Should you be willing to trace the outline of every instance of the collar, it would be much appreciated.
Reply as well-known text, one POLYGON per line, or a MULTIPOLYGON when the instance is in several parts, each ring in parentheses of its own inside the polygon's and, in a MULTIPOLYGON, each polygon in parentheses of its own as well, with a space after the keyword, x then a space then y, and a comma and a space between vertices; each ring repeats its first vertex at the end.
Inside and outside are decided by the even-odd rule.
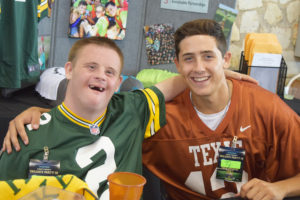
POLYGON ((95 120, 94 121, 90 121, 83 118, 82 118, 74 113, 69 109, 67 107, 63 102, 62 104, 58 106, 58 110, 67 118, 74 123, 86 128, 90 128, 91 126, 95 126, 95 125, 99 127, 103 122, 106 117, 107 107, 104 113, 95 120))

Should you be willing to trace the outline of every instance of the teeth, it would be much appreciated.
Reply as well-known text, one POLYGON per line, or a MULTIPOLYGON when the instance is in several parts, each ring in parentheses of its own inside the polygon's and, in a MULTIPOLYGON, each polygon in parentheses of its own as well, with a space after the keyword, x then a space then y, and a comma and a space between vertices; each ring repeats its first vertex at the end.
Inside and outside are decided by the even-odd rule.
POLYGON ((104 91, 104 88, 97 87, 95 86, 91 86, 90 84, 89 88, 95 90, 102 92, 104 91))
POLYGON ((208 80, 208 77, 194 77, 194 80, 197 81, 201 81, 208 80))

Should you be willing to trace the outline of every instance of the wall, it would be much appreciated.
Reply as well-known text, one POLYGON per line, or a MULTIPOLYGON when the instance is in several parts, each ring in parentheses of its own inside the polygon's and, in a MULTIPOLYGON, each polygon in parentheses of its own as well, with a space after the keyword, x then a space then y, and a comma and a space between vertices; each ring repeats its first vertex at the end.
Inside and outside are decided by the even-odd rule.
MULTIPOLYGON (((185 22, 197 18, 213 18, 218 4, 221 3, 236 8, 239 12, 232 30, 230 46, 230 50, 233 54, 232 65, 232 69, 238 69, 240 57, 240 52, 242 51, 244 38, 247 32, 268 32, 276 34, 282 46, 284 51, 283 55, 288 67, 288 78, 300 72, 300 58, 294 56, 294 50, 296 42, 299 17, 300 13, 300 0, 236 0, 209 0, 209 12, 205 14, 170 10, 160 8, 160 4, 161 0, 129 0, 129 10, 126 36, 124 40, 116 42, 123 51, 125 58, 125 65, 123 73, 129 75, 134 75, 143 68, 153 68, 167 69, 171 71, 176 71, 174 64, 160 65, 152 66, 147 63, 143 27, 145 25, 150 25, 160 23, 172 23, 175 29, 185 22)), ((52 38, 50 60, 50 66, 63 66, 66 61, 69 49, 76 40, 67 36, 69 18, 70 0, 55 1, 52 19, 52 38)))
POLYGON ((243 48, 243 44, 246 33, 251 32, 266 32, 275 34, 283 48, 283 55, 288 67, 287 80, 296 74, 300 73, 300 58, 295 56, 295 50, 294 52, 297 36, 299 19, 300 15, 300 0, 237 0, 236 8, 239 12, 232 30, 230 50, 233 55, 232 64, 232 68, 237 69, 238 67, 240 57, 240 53, 243 48))
MULTIPOLYGON (((222 3, 231 7, 235 7, 236 0, 210 0, 209 5, 209 12, 204 14, 163 9, 160 8, 161 0, 129 0, 129 8, 127 24, 127 29, 125 39, 121 41, 115 41, 122 50, 125 58, 124 63, 125 64, 123 73, 127 75, 136 75, 136 73, 142 69, 153 67, 147 63, 143 27, 146 25, 150 25, 160 23, 172 23, 175 29, 179 27, 183 23, 190 20, 198 18, 213 18, 218 4, 222 3)), ((67 60, 68 51, 72 45, 77 39, 72 38, 68 38, 67 32, 68 31, 70 4, 70 0, 57 0, 54 4, 52 19, 51 40, 50 65, 51 67, 56 66, 63 66, 67 60)), ((154 67, 176 71, 175 64, 169 64, 167 65, 156 65, 154 67)))

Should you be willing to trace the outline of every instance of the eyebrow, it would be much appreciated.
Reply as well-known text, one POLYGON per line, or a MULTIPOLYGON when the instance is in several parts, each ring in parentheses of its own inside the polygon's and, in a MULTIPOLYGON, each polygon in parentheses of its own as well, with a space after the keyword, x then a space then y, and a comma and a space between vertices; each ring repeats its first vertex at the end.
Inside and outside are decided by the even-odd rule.
MULTIPOLYGON (((201 55, 209 53, 214 53, 214 51, 208 50, 203 50, 205 51, 201 51, 200 54, 201 55)), ((197 54, 195 53, 191 53, 189 52, 182 55, 184 57, 185 56, 189 56, 197 54)))
POLYGON ((84 65, 98 65, 98 63, 94 62, 86 62, 88 63, 84 63, 84 65))

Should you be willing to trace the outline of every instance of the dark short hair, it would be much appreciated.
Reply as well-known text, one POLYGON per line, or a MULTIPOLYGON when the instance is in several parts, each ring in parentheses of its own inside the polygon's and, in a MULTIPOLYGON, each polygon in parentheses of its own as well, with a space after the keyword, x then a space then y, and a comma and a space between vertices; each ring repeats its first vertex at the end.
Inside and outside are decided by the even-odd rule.
POLYGON ((114 2, 110 1, 105 4, 105 8, 107 8, 110 4, 112 6, 116 6, 116 4, 114 2))
POLYGON ((216 39, 217 47, 221 52, 223 57, 224 56, 227 50, 227 45, 225 37, 222 28, 219 23, 213 20, 207 19, 199 19, 191 21, 185 23, 177 29, 174 35, 175 43, 175 51, 177 59, 180 51, 179 45, 180 43, 185 37, 197 35, 208 35, 213 37, 216 39))
POLYGON ((78 5, 78 6, 82 5, 87 6, 88 5, 86 1, 80 1, 78 5))
POLYGON ((75 63, 78 52, 85 46, 90 44, 94 44, 100 46, 106 47, 116 51, 119 56, 121 65, 121 69, 120 71, 121 73, 124 63, 124 59, 123 54, 121 50, 116 44, 114 41, 108 38, 102 37, 91 37, 87 38, 84 38, 79 40, 74 43, 69 52, 68 61, 73 62, 75 63))

